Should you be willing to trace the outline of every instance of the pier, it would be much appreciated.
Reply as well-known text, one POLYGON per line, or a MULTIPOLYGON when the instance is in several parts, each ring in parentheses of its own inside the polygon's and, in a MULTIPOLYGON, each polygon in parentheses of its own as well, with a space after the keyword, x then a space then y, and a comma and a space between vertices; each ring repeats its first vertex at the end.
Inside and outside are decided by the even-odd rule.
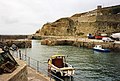
POLYGON ((17 57, 16 60, 17 61, 19 65, 17 66, 16 70, 11 73, 5 74, 0 75, 0 81, 53 81, 55 80, 51 79, 43 74, 39 72, 38 72, 34 69, 29 66, 27 66, 26 62, 22 60, 19 60, 17 57))
POLYGON ((11 44, 15 44, 18 48, 31 48, 32 47, 32 43, 30 39, 29 41, 29 36, 31 35, 0 35, 0 47, 6 46, 10 47, 13 45, 11 44))
POLYGON ((27 74, 28 80, 29 81, 55 81, 52 79, 50 80, 50 77, 48 77, 39 72, 38 72, 34 69, 30 67, 27 67, 28 75, 27 74))
POLYGON ((64 38, 60 39, 59 37, 59 39, 53 38, 55 39, 51 38, 53 39, 49 38, 46 38, 48 39, 43 39, 41 42, 42 45, 48 45, 52 46, 57 45, 68 45, 80 47, 92 48, 96 45, 102 45, 104 49, 105 48, 108 48, 112 50, 113 51, 120 51, 120 41, 110 42, 104 42, 101 40, 92 39, 84 38, 69 38, 71 39, 66 38, 68 39, 64 38))
POLYGON ((25 39, 19 40, 12 40, 6 39, 8 40, 4 40, 0 41, 0 47, 5 46, 11 47, 13 45, 11 44, 15 44, 18 48, 31 48, 32 47, 32 43, 31 40, 23 40, 25 39))

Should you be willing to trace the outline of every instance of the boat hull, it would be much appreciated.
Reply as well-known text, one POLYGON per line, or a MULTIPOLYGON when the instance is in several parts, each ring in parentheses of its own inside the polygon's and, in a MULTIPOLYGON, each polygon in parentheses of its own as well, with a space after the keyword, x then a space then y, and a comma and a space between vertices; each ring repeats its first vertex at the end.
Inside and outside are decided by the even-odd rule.
POLYGON ((100 52, 110 52, 110 50, 108 49, 97 49, 93 48, 93 50, 100 52))
POLYGON ((53 65, 48 65, 49 67, 48 68, 49 72, 51 72, 57 75, 58 76, 70 76, 74 75, 75 69, 72 67, 68 67, 58 68, 53 65))

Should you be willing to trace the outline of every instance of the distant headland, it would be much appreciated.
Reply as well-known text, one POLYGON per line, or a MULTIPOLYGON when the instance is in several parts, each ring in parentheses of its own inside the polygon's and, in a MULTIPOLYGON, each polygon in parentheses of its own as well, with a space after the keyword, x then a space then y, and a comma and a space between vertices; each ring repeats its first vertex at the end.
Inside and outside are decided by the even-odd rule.
POLYGON ((48 23, 44 24, 42 28, 37 31, 36 31, 35 35, 48 36, 85 36, 89 33, 91 33, 93 35, 104 33, 109 34, 107 35, 111 35, 113 33, 120 32, 120 5, 113 6, 107 7, 103 7, 100 5, 94 10, 82 13, 76 14, 70 17, 64 18, 59 19, 54 22, 50 23, 48 23))

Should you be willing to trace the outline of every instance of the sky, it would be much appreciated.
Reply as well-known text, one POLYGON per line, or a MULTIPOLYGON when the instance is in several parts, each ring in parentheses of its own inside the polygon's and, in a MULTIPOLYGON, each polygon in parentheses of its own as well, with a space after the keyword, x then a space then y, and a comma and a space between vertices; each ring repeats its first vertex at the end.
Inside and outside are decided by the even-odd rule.
POLYGON ((9 35, 9 34, 14 35, 14 34, 17 35, 30 34, 34 34, 38 29, 42 28, 43 25, 48 22, 53 22, 63 17, 69 17, 77 13, 80 13, 88 11, 95 9, 96 9, 97 5, 102 5, 104 7, 118 5, 120 5, 120 0, 0 0, 0 34, 9 35))

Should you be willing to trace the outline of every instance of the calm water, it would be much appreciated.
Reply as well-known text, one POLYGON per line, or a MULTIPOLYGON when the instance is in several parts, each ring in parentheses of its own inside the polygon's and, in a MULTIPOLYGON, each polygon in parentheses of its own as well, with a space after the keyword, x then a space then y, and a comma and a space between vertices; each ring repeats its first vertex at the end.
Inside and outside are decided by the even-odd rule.
MULTIPOLYGON (((51 55, 59 53, 59 54, 63 54, 67 56, 68 56, 67 59, 68 63, 72 64, 76 70, 74 75, 72 81, 120 81, 120 53, 112 53, 114 52, 108 53, 103 53, 95 52, 91 49, 81 48, 70 46, 51 46, 41 45, 40 41, 35 41, 35 39, 32 43, 33 47, 28 49, 27 48, 27 52, 28 56, 29 56, 35 59, 40 61, 41 63, 41 71, 43 71, 47 69, 47 61, 51 55)), ((64 80, 67 81, 71 81, 68 79, 64 80)), ((21 51, 24 52, 24 49, 21 51)))

